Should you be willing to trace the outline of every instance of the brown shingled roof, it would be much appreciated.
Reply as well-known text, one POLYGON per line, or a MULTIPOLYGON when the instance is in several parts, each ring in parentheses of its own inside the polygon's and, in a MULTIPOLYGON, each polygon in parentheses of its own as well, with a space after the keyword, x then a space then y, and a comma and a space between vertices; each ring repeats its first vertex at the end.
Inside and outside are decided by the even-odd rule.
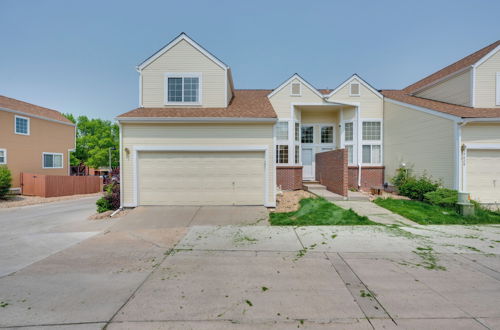
POLYGON ((73 124, 70 120, 65 117, 58 111, 42 107, 32 104, 15 99, 0 95, 0 109, 4 108, 24 113, 27 115, 33 115, 63 122, 73 124))
POLYGON ((457 105, 427 99, 419 97, 411 96, 400 90, 382 90, 381 92, 385 97, 406 103, 413 105, 435 110, 440 112, 465 118, 493 118, 500 117, 500 108, 476 108, 457 105))
POLYGON ((138 117, 142 118, 151 117, 177 117, 200 118, 204 117, 213 118, 276 118, 277 116, 267 96, 272 90, 235 90, 233 98, 228 107, 214 108, 169 108, 163 107, 159 108, 138 108, 118 116, 118 118, 123 118, 138 117))
POLYGON ((495 42, 460 60, 430 75, 403 89, 403 91, 407 93, 411 93, 419 89, 451 74, 474 64, 493 50, 500 45, 500 40, 495 42))

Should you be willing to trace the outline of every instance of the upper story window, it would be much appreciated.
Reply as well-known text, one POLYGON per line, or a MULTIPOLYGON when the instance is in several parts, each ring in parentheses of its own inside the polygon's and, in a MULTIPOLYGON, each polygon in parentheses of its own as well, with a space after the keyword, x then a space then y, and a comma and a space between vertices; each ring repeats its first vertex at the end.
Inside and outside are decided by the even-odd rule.
POLYGON ((300 124, 296 122, 294 128, 295 126, 295 131, 294 133, 295 137, 295 141, 298 142, 300 141, 300 124))
POLYGON ((362 163, 367 164, 378 165, 382 163, 382 146, 381 135, 382 137, 381 128, 381 121, 364 121, 362 124, 362 137, 363 141, 362 148, 362 163))
POLYGON ((14 126, 15 132, 16 134, 27 135, 31 134, 30 133, 30 121, 28 117, 15 116, 15 128, 14 126))
POLYGON ((284 121, 285 122, 278 122, 276 126, 276 136, 277 140, 288 140, 288 122, 284 121))
POLYGON ((360 96, 360 84, 355 82, 353 82, 350 84, 349 91, 349 95, 352 96, 360 96))
POLYGON ((301 131, 301 142, 304 143, 314 143, 314 126, 302 126, 301 131))
POLYGON ((0 149, 0 164, 5 165, 3 164, 7 164, 7 153, 6 149, 0 149))
POLYGON ((353 122, 346 122, 344 127, 345 141, 353 141, 354 139, 354 129, 353 122))
POLYGON ((363 140, 380 140, 381 138, 381 122, 379 121, 365 121, 364 123, 363 121, 362 132, 362 136, 363 140))
POLYGON ((197 74, 175 74, 165 74, 166 84, 166 92, 165 90, 166 98, 166 104, 200 104, 201 94, 201 75, 197 74))
POLYGON ((43 153, 43 168, 63 168, 63 154, 59 153, 43 153))
POLYGON ((301 94, 301 84, 298 82, 293 82, 291 85, 291 95, 294 96, 300 96, 301 94))

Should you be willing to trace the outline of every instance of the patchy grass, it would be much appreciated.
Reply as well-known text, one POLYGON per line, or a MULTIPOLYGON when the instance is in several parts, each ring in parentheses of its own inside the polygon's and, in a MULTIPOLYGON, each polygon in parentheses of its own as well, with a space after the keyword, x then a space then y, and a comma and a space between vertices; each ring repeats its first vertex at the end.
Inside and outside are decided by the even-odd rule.
POLYGON ((271 225, 280 226, 286 226, 290 225, 297 226, 320 225, 375 225, 376 223, 372 222, 366 217, 360 216, 351 210, 345 210, 335 205, 323 198, 308 198, 300 200, 300 209, 294 212, 280 213, 270 213, 270 221, 271 225))
POLYGON ((378 205, 420 224, 426 225, 429 224, 458 224, 462 225, 473 224, 491 224, 500 223, 500 213, 479 208, 476 207, 476 215, 472 217, 465 217, 459 214, 453 208, 447 208, 418 201, 410 200, 404 200, 387 198, 387 199, 378 198, 373 202, 378 205))
POLYGON ((432 270, 441 270, 445 271, 446 267, 439 265, 438 262, 439 261, 435 253, 434 252, 432 247, 428 246, 424 247, 417 247, 415 251, 412 251, 416 254, 422 259, 422 263, 420 264, 416 264, 416 266, 421 266, 427 269, 432 270))

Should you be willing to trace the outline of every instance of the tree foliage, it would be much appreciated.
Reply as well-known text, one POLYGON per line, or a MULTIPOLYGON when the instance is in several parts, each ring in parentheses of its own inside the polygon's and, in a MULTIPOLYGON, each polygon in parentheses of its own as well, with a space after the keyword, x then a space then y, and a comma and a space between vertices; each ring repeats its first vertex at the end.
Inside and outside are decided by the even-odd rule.
POLYGON ((97 119, 90 119, 86 116, 80 116, 76 118, 71 114, 64 114, 67 118, 77 125, 76 144, 76 148, 75 152, 71 153, 71 165, 76 166, 82 164, 92 168, 109 167, 109 149, 112 148, 111 153, 111 162, 113 169, 119 166, 119 126, 107 120, 97 119))

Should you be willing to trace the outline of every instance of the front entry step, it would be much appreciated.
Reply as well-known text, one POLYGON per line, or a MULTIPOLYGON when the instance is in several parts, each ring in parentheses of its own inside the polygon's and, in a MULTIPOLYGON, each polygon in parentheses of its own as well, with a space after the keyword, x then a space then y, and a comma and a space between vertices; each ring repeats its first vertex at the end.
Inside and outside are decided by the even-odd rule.
POLYGON ((342 196, 338 194, 328 191, 325 186, 317 183, 304 183, 304 185, 307 189, 307 190, 313 194, 326 199, 330 201, 342 201, 347 200, 347 197, 342 196))

